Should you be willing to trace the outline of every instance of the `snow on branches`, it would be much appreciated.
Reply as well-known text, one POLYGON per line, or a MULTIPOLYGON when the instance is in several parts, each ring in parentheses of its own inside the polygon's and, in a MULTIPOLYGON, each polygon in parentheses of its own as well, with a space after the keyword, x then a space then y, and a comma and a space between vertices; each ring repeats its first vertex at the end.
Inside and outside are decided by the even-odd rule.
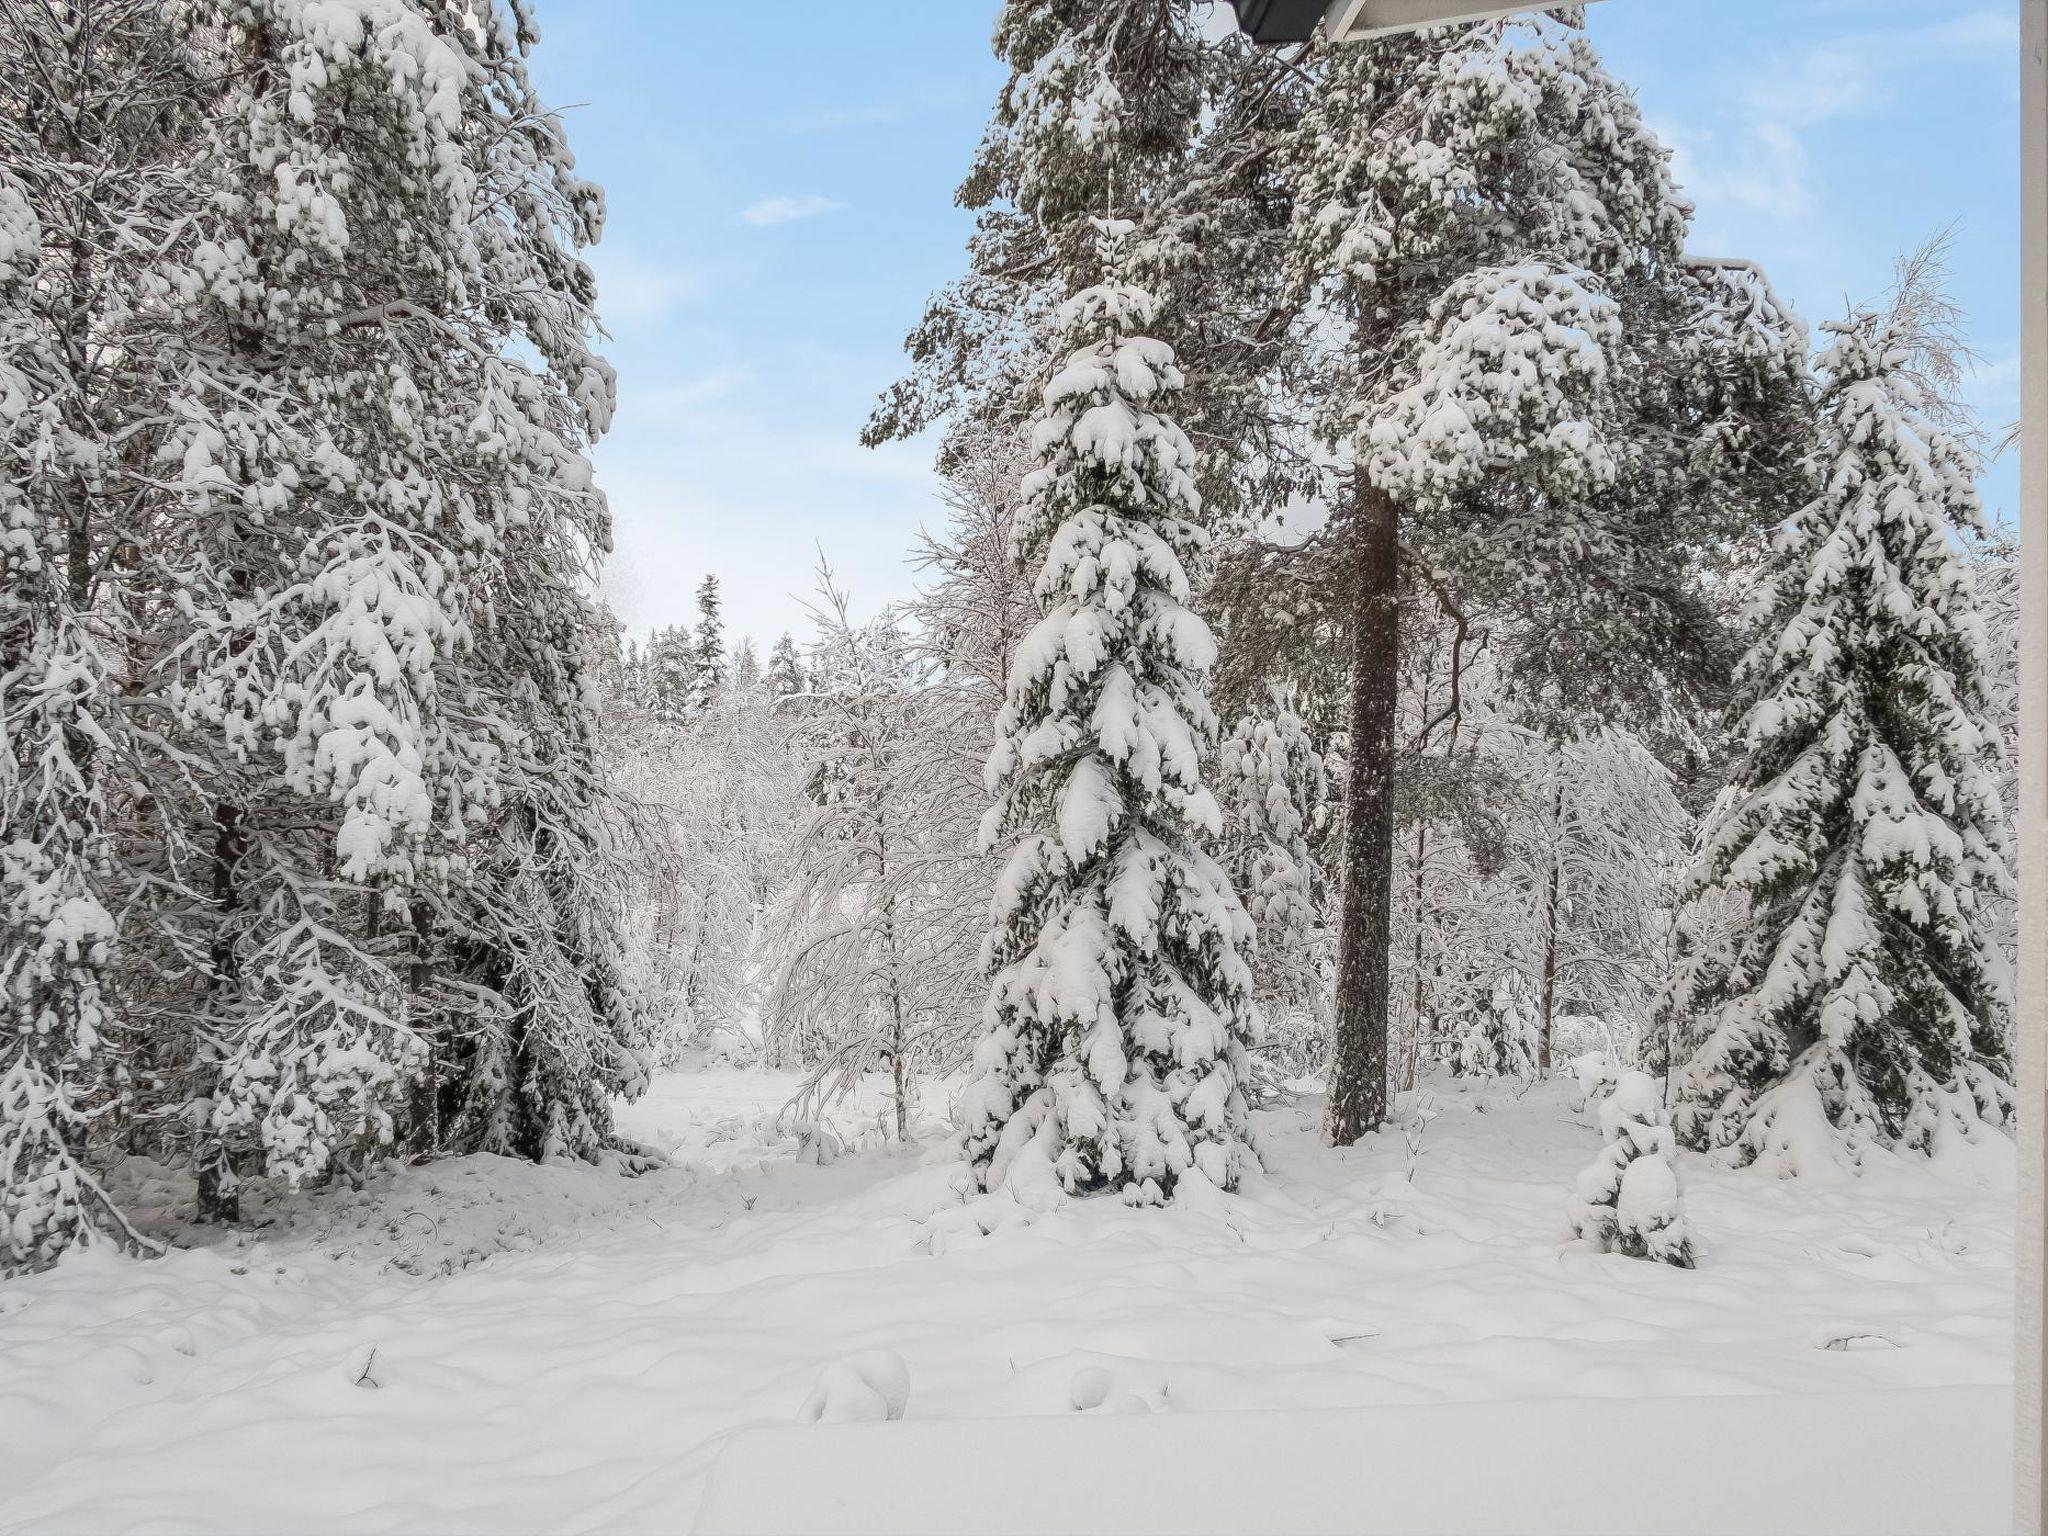
POLYGON ((961 1107, 969 1156, 985 1188, 1121 1189, 1131 1200, 1158 1202, 1190 1174, 1230 1189, 1253 1160, 1245 1124, 1246 1047, 1258 1028, 1247 951, 1254 930, 1225 873, 1198 843, 1221 832, 1221 813, 1200 772, 1219 730, 1204 690, 1215 643, 1187 602, 1207 552, 1190 443, 1163 410, 1182 381, 1168 348, 1137 331, 1153 317, 1151 297, 1120 280, 1127 223, 1097 224, 1106 282, 1072 296, 1063 314, 1074 349, 1046 385, 1031 437, 1039 465, 1026 478, 1012 546, 1019 559, 1039 563, 1035 587, 1044 615, 1019 646, 986 775, 996 799, 984 824, 990 843, 1015 839, 996 892, 986 954, 991 980, 983 1036, 961 1107))
POLYGON ((636 1078, 622 1043, 633 1011, 609 958, 616 918, 603 792, 590 771, 591 566, 611 535, 584 451, 611 417, 612 373, 595 353, 592 274, 575 253, 601 230, 602 196, 574 174, 559 122, 535 97, 524 60, 534 38, 524 5, 455 0, 182 0, 172 6, 112 0, 82 8, 17 7, 0 14, 0 49, 29 95, 1 124, 0 209, 0 555, 7 563, 0 676, 7 731, 0 914, 10 1008, 0 1032, 7 1221, 40 1264, 93 1225, 120 1233, 75 1162, 88 1131, 192 1162, 206 1219, 232 1219, 236 1176, 350 1177, 397 1143, 435 1152, 445 1078, 487 1078, 502 1043, 530 1155, 597 1155, 608 1136, 610 1095, 636 1078))
POLYGON ((1694 1267, 1693 1248, 1680 1197, 1674 1145, 1658 1079, 1633 1071, 1616 1074, 1605 1063, 1583 1058, 1577 1065, 1589 1099, 1594 1100, 1606 1144, 1600 1155, 1579 1176, 1568 1214, 1574 1235, 1606 1250, 1686 1268, 1694 1267))
POLYGON ((1474 994, 1451 1024, 1456 1033, 1452 1067, 1455 1074, 1462 1077, 1536 1077, 1538 1042, 1535 1008, 1525 977, 1513 966, 1501 970, 1490 989, 1474 994))
POLYGON ((1699 1046, 1677 1077, 1679 1137, 1744 1162, 1783 1151, 1773 1122, 1811 1119, 1793 1100, 1815 1100, 1852 1150, 1867 1141, 1931 1151, 1941 1126, 2004 1125, 2012 1112, 2008 1075, 2009 979, 1995 948, 1995 904, 2009 882, 1998 776, 2001 748, 1987 700, 1983 633, 1959 536, 1982 533, 1972 449, 1942 424, 1911 375, 1907 337, 1879 316, 1859 313, 1830 327, 1816 443, 1804 462, 1812 497, 1778 536, 1779 572, 1742 673, 1751 698, 1742 733, 1748 756, 1707 838, 1694 889, 1733 892, 1748 904, 1749 922, 1712 950, 1689 959, 1665 1005, 1698 1022, 1699 1046))
POLYGON ((1217 780, 1226 820, 1223 861, 1256 927, 1258 942, 1252 965, 1266 1035, 1257 1061, 1267 1081, 1313 1072, 1327 1047, 1329 970, 1332 958, 1327 882, 1311 842, 1327 832, 1329 788, 1327 769, 1289 692, 1275 685, 1259 710, 1244 717, 1224 742, 1217 763, 1217 780))

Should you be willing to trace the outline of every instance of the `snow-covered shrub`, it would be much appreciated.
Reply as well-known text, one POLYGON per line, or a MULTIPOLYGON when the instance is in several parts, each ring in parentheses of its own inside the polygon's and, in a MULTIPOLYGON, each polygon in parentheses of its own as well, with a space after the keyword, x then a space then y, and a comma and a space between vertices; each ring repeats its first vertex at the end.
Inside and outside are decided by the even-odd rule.
POLYGON ((1680 1199, 1673 1139, 1658 1080, 1634 1070, 1610 1077, 1605 1063, 1582 1059, 1581 1081, 1597 1099, 1598 1115, 1606 1144, 1599 1156, 1579 1175, 1569 1213, 1573 1234, 1607 1250, 1689 1269, 1693 1264, 1692 1246, 1680 1199))
POLYGON ((1569 1063, 1569 1070, 1580 1088, 1581 1099, 1578 1108, 1582 1109, 1597 1102, 1611 1092, 1620 1079, 1622 1070, 1611 1055, 1603 1051, 1591 1051, 1573 1057, 1569 1063))
POLYGON ((1462 1077, 1535 1077, 1537 1070, 1537 1039, 1535 1010, 1528 983, 1517 969, 1502 969, 1489 990, 1474 994, 1454 1023, 1456 1044, 1452 1060, 1453 1073, 1462 1077))

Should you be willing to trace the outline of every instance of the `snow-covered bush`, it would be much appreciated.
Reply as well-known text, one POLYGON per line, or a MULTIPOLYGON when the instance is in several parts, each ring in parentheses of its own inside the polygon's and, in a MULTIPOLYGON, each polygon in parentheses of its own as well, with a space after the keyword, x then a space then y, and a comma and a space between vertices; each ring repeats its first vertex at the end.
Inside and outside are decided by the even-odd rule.
POLYGON ((1582 1080, 1595 1102, 1606 1145, 1594 1162, 1579 1175, 1569 1213, 1573 1234, 1606 1250, 1686 1268, 1693 1267, 1692 1245, 1681 1204, 1675 1161, 1675 1147, 1658 1080, 1636 1071, 1615 1074, 1583 1058, 1582 1080))

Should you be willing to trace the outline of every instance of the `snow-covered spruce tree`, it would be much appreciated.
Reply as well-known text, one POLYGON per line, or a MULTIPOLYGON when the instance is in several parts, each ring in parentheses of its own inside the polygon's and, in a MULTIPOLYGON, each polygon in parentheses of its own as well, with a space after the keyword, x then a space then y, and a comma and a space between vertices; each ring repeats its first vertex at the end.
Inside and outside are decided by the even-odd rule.
POLYGON ((1681 1202, 1675 1163, 1675 1149, 1659 1080, 1632 1070, 1591 1090, 1606 1143, 1601 1153, 1578 1177, 1568 1215, 1574 1235, 1610 1251, 1687 1268, 1693 1267, 1693 1249, 1681 1202))
POLYGON ((695 645, 687 628, 671 626, 656 631, 650 638, 645 659, 647 704, 654 719, 665 724, 681 724, 690 718, 698 685, 698 666, 695 645))
POLYGON ((203 1215, 233 1215, 233 1171, 252 1166, 299 1181, 350 1168, 392 1141, 427 1047, 407 1014, 414 903, 432 892, 493 796, 494 733, 452 673, 471 642, 471 582, 496 552, 503 421, 509 404, 451 335, 451 318, 479 299, 471 214, 478 181, 464 124, 467 61, 416 6, 389 0, 375 16, 267 2, 200 7, 193 18, 216 43, 228 80, 197 158, 214 178, 176 272, 159 293, 162 353, 175 361, 171 435, 158 453, 167 494, 159 559, 181 615, 163 663, 187 737, 188 778, 209 798, 186 822, 203 907, 169 906, 165 926, 199 983, 190 1116, 203 1215))
POLYGON ((1331 52, 1287 148, 1295 195, 1289 267, 1307 324, 1344 323, 1350 346, 1326 393, 1319 430, 1334 450, 1352 453, 1350 490, 1325 533, 1304 549, 1350 632, 1353 666, 1329 1132, 1341 1144, 1377 1127, 1386 1111, 1400 600, 1406 571, 1422 571, 1461 599, 1519 617, 1532 640, 1517 664, 1567 687, 1578 710, 1639 691, 1642 651, 1711 658, 1699 635, 1711 622, 1689 580, 1700 548, 1756 519, 1751 487, 1773 444, 1761 425, 1783 413, 1799 378, 1798 331, 1748 269, 1685 260, 1687 208, 1635 103, 1572 24, 1555 16, 1468 24, 1331 52))
POLYGON ((1985 633, 1985 685, 1987 720, 2002 742, 2003 758, 1999 779, 2002 823, 2007 833, 2008 868, 2013 877, 2011 889, 1990 903, 1996 945, 2010 971, 2017 971, 2019 938, 2017 884, 2020 719, 2019 642, 2022 616, 2020 570, 2016 538, 2001 529, 1975 551, 1973 572, 1985 633))
POLYGON ((617 672, 611 705, 622 713, 639 713, 648 707, 649 695, 647 658, 637 640, 627 638, 619 650, 617 672))
POLYGON ((699 613, 694 646, 695 675, 688 711, 693 718, 702 716, 711 710, 723 692, 726 681, 726 657, 718 577, 708 573, 697 588, 696 601, 699 613))
POLYGON ((1258 1059, 1280 1077, 1312 1072, 1327 1049, 1328 930, 1324 912, 1325 879, 1310 842, 1324 831, 1328 813, 1326 769, 1289 692, 1277 686, 1270 689, 1263 709, 1240 720, 1222 746, 1215 773, 1226 820, 1223 861, 1256 927, 1257 946, 1252 965, 1266 1035, 1258 1059))
POLYGON ((751 636, 743 636, 735 648, 728 672, 728 689, 739 694, 751 693, 764 687, 764 673, 758 650, 751 636))
POLYGON ((1266 323, 1275 303, 1288 205, 1268 139, 1291 119, 1310 82, 1293 60, 1256 50, 1233 30, 1211 26, 1203 0, 1006 0, 995 25, 993 48, 1009 71, 957 201, 978 214, 965 276, 934 295, 907 342, 912 373, 884 394, 863 440, 907 439, 943 418, 949 424, 938 459, 947 474, 971 464, 989 433, 1016 432, 1036 409, 1038 385, 1057 360, 1056 308, 1066 294, 1094 280, 1091 216, 1133 218, 1131 279, 1156 297, 1153 334, 1174 348, 1190 378, 1175 409, 1197 451, 1197 481, 1212 529, 1255 524, 1304 480, 1302 444, 1274 429, 1289 395, 1265 386, 1298 349, 1289 326, 1266 323))
POLYGON ((1214 642, 1187 602, 1207 554, 1189 442, 1163 411, 1182 381, 1167 347, 1139 333, 1154 312, 1150 297, 1122 281, 1125 222, 1098 225, 1106 282, 1073 295, 1062 315, 1075 350, 1046 386, 1032 441, 1041 463, 1026 479, 1013 550, 1040 567, 1035 585, 1045 615, 1020 646, 989 762, 989 841, 1016 839, 998 886, 986 953, 991 985, 972 1081, 962 1098, 967 1154, 985 1188, 1121 1189, 1129 1200, 1160 1202, 1189 1175, 1229 1189, 1252 1162, 1243 1089, 1257 1016, 1246 958, 1254 931, 1224 872, 1199 844, 1221 832, 1221 813, 1200 772, 1219 728, 1203 691, 1214 642))
POLYGON ((779 637, 771 650, 764 678, 770 698, 779 701, 806 691, 807 682, 793 637, 786 632, 779 637))
POLYGON ((190 1120, 204 1214, 231 1216, 234 1172, 253 1166, 297 1180, 354 1169, 404 1135, 414 1151, 434 1150, 444 1109, 468 1102, 461 1077, 502 1072, 525 1104, 517 1150, 593 1155, 608 1129, 609 1091, 636 1076, 617 1044, 630 1013, 609 960, 615 894, 588 747, 594 612, 585 595, 588 563, 609 536, 582 447, 609 419, 612 375, 590 349, 592 280, 573 248, 597 236, 602 199, 572 174, 558 124, 533 98, 522 59, 533 38, 522 9, 417 0, 328 9, 269 1, 201 6, 195 16, 226 67, 200 161, 214 180, 177 271, 154 296, 162 355, 175 360, 171 436, 160 454, 164 540, 151 553, 180 607, 161 649, 184 733, 172 746, 195 801, 184 818, 183 894, 164 901, 162 931, 195 986, 190 1120), (574 998, 529 1040, 501 1022, 574 998))
POLYGON ((1704 1038, 1678 1076, 1676 1122, 1681 1140, 1747 1161, 1782 1149, 1790 1172, 1802 1149, 1788 1145, 1814 1098, 1852 1149, 1869 1142, 1931 1151, 1941 1125, 2006 1124, 2013 1110, 2008 1078, 2009 978, 1995 950, 1989 903, 2007 888, 1996 731, 1987 714, 1983 631, 1959 537, 1983 532, 1973 451, 1938 422, 1913 378, 1907 336, 1880 316, 1862 312, 1829 327, 1817 439, 1806 461, 1813 497, 1779 534, 1780 571, 1758 641, 1743 665, 1752 700, 1742 731, 1747 748, 1732 797, 1711 828, 1694 886, 1742 893, 1750 920, 1734 941, 1687 967, 1674 1007, 1703 1021, 1704 1038))
POLYGON ((1475 988, 1452 1025, 1457 1037, 1451 1067, 1460 1077, 1535 1077, 1539 1068, 1536 1011, 1527 979, 1517 967, 1509 966, 1498 971, 1490 984, 1475 988))

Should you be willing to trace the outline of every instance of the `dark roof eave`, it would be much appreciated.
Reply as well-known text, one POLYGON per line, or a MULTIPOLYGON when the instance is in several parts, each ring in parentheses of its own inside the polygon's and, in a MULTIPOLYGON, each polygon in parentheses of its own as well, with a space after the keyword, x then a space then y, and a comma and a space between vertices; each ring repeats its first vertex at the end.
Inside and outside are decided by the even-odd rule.
POLYGON ((1328 0, 1231 0, 1240 27, 1254 42, 1262 44, 1283 44, 1305 42, 1312 36, 1327 7, 1328 0))

